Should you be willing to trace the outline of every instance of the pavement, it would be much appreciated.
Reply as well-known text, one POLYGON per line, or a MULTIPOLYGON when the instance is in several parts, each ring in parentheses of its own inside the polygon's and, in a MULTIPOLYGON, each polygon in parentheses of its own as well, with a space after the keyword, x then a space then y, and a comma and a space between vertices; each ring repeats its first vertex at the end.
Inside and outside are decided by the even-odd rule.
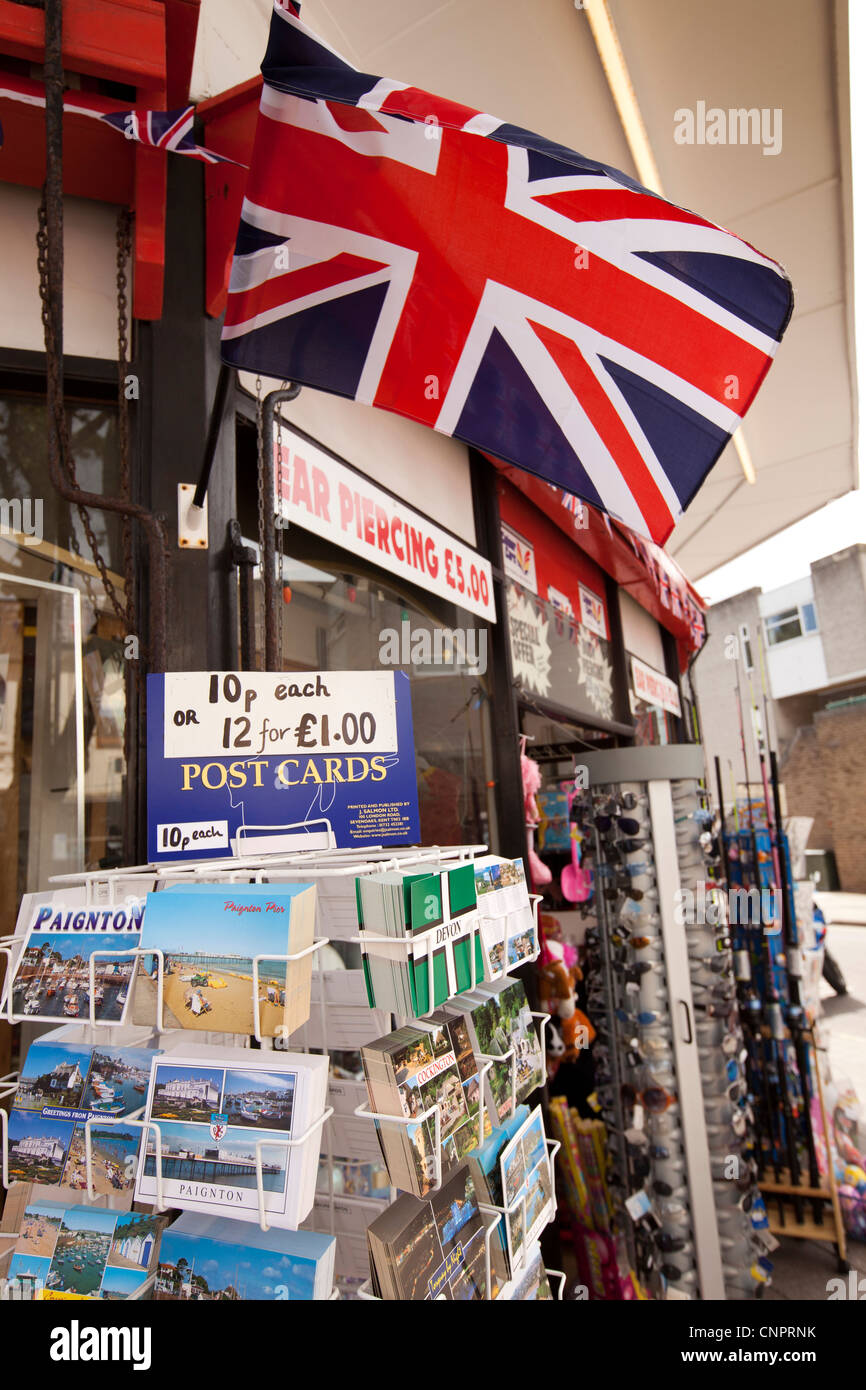
MULTIPOLYGON (((838 925, 833 908, 851 914, 852 903, 839 905, 834 901, 828 916, 833 916, 834 924, 828 927, 827 945, 845 977, 848 993, 837 997, 824 981, 821 986, 825 1032, 828 1036, 831 1074, 835 1083, 850 1082, 859 1098, 861 1107, 861 1133, 866 1133, 866 931, 862 925, 838 925)), ((771 1256, 774 1266, 773 1281, 764 1294, 765 1301, 819 1301, 828 1299, 827 1281, 838 1276, 835 1246, 824 1242, 781 1237, 779 1249, 771 1256)), ((848 1260, 851 1268, 866 1276, 866 1244, 848 1239, 848 1260)), ((821 899, 855 899, 853 910, 861 910, 866 925, 866 895, 820 894, 821 899)))

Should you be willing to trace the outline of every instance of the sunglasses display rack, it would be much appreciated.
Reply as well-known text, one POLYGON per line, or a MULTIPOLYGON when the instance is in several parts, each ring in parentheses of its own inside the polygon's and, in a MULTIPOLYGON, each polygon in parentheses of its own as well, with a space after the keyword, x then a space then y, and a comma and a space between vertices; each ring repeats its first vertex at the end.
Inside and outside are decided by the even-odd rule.
POLYGON ((624 1215, 624 1230, 637 1273, 652 1293, 670 1298, 743 1298, 761 1290, 771 1274, 766 1250, 771 1246, 751 1152, 751 1118, 722 883, 718 876, 703 789, 703 752, 696 744, 606 751, 584 755, 590 783, 575 805, 586 853, 594 851, 598 925, 588 933, 591 1017, 600 1034, 594 1052, 598 1098, 609 1130, 614 1157, 613 1181, 624 1215))

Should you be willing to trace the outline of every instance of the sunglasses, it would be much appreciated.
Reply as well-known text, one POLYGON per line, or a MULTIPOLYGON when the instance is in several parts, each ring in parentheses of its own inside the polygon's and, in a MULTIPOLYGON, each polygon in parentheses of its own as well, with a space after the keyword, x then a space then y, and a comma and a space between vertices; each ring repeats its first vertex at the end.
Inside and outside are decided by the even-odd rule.
MULTIPOLYGON (((739 1060, 735 1057, 732 1057, 724 1062, 723 1066, 717 1069, 713 1079, 720 1079, 723 1074, 729 1083, 741 1080, 741 1073, 739 1060)), ((711 1058, 702 1064, 702 1074, 707 1074, 703 1072, 703 1065, 707 1065, 708 1069, 712 1066, 711 1058)))
MULTIPOLYGON (((726 934, 716 934, 712 939, 714 950, 718 953, 726 953, 730 951, 732 946, 732 940, 730 936, 726 934)), ((691 936, 689 944, 699 945, 701 940, 698 933, 702 928, 696 928, 691 936)))
POLYGON ((731 961, 729 952, 721 955, 711 956, 689 956, 690 969, 701 969, 710 971, 716 974, 731 972, 731 961))
POLYGON ((646 1027, 664 1021, 664 1016, 657 1012, 650 1011, 630 1012, 618 1007, 615 1011, 615 1018, 620 1022, 627 1025, 636 1025, 640 1027, 646 1027))
POLYGON ((640 835, 641 830, 648 827, 646 822, 638 820, 632 817, 610 814, 595 814, 594 821, 596 828, 603 834, 610 831, 615 827, 621 831, 623 835, 632 838, 640 835))
POLYGON ((664 1112, 672 1105, 676 1103, 676 1096, 657 1085, 650 1085, 639 1091, 630 1083, 623 1083, 620 1089, 621 1097, 624 1103, 633 1107, 639 1103, 651 1114, 660 1114, 664 1112))
POLYGON ((684 1237, 674 1236, 667 1232, 661 1231, 656 1234, 653 1239, 656 1248, 663 1253, 692 1252, 692 1243, 684 1237))
POLYGON ((706 1128, 708 1136, 726 1137, 731 1131, 737 1137, 742 1137, 747 1134, 749 1122, 745 1112, 737 1109, 731 1116, 728 1124, 707 1124, 706 1128))

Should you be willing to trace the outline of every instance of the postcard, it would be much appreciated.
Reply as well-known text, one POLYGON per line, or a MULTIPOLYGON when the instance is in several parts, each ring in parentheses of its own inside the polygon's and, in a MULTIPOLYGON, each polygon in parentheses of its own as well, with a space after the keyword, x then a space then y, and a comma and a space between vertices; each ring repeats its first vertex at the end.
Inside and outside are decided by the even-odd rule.
POLYGON ((551 1172, 540 1107, 536 1107, 502 1151, 500 1165, 505 1208, 505 1222, 510 1264, 513 1271, 523 1263, 526 1249, 535 1241, 543 1228, 553 1216, 551 1172))
POLYGON ((335 1238, 306 1232, 250 1230, 250 1241, 241 1240, 235 1223, 217 1218, 210 1220, 184 1215, 162 1237, 154 1296, 158 1300, 221 1301, 305 1301, 328 1298, 333 1284, 335 1238))
POLYGON ((23 944, 11 977, 12 1005, 14 1014, 34 1021, 72 1019, 91 1020, 90 958, 94 957, 92 1020, 101 1026, 116 1025, 125 1019, 144 911, 144 900, 131 898, 121 905, 81 904, 81 893, 24 896, 15 935, 23 936, 23 944))
POLYGON ((152 1201, 156 1198, 157 1146, 159 1142, 164 1199, 168 1205, 257 1222, 259 1181, 270 1223, 293 1228, 308 1213, 313 1201, 322 1130, 318 1129, 303 1146, 286 1143, 304 1133, 324 1110, 328 1057, 202 1047, 153 1059, 146 1115, 155 1124, 141 1153, 135 1191, 137 1200, 152 1201))
POLYGON ((512 1090, 518 1103, 523 1102, 542 1082, 544 1073, 542 1052, 522 981, 516 980, 500 983, 481 995, 480 1002, 472 1007, 471 1016, 478 1043, 478 1051, 482 1056, 503 1057, 510 1053, 510 1061, 495 1064, 488 1075, 500 1121, 513 1112, 512 1090))
POLYGON ((11 1283, 29 1297, 126 1298, 145 1282, 155 1259, 160 1234, 167 1221, 159 1215, 116 1211, 86 1206, 65 1206, 40 1201, 27 1206, 8 1274, 11 1283))
POLYGON ((368 1233, 371 1255, 380 1289, 389 1297, 405 1300, 437 1300, 458 1301, 482 1299, 487 1297, 484 1226, 472 1178, 465 1165, 450 1176, 442 1188, 423 1201, 405 1194, 369 1226, 368 1233))
POLYGON ((90 1120, 92 1180, 95 1194, 102 1195, 133 1190, 141 1130, 122 1124, 123 1119, 144 1108, 154 1048, 90 1045, 54 1041, 55 1033, 36 1040, 28 1050, 9 1117, 9 1163, 12 1180, 64 1186, 85 1192, 87 1188, 85 1124, 90 1120))
POLYGON ((522 1270, 517 1279, 502 1296, 510 1301, 553 1301, 553 1295, 543 1263, 540 1247, 537 1243, 527 1252, 522 1270))
POLYGON ((311 956, 290 963, 286 958, 313 945, 315 917, 315 888, 307 884, 181 885, 148 895, 142 947, 162 953, 142 957, 136 978, 134 1021, 153 1025, 157 1019, 161 970, 164 1027, 249 1034, 255 1032, 255 997, 262 1036, 288 1036, 310 1017, 311 956))

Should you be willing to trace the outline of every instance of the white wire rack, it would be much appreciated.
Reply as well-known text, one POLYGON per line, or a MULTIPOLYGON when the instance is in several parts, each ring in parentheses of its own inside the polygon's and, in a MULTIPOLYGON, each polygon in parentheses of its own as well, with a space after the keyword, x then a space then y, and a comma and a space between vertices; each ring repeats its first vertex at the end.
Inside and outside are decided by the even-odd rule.
MULTIPOLYGON (((366 846, 348 849, 335 846, 331 824, 325 819, 315 825, 316 845, 310 826, 246 827, 233 845, 234 855, 219 858, 151 863, 114 870, 92 870, 77 874, 55 876, 50 883, 84 888, 87 902, 113 903, 118 895, 162 890, 176 883, 215 882, 226 883, 297 881, 308 873, 312 880, 355 878, 388 870, 428 867, 432 870, 468 862, 488 850, 485 844, 414 847, 366 846), (307 844, 275 845, 273 835, 304 833, 307 844)), ((328 1204, 330 1232, 335 1234, 334 1203, 356 1200, 334 1190, 334 1161, 353 1162, 352 1155, 335 1155, 327 1122, 333 1113, 330 1107, 296 1140, 259 1140, 256 1145, 256 1194, 260 1229, 269 1229, 262 1159, 262 1152, 280 1145, 286 1152, 310 1142, 319 1132, 321 1156, 326 1162, 327 1185, 316 1194, 328 1204)), ((476 918, 469 936, 470 989, 508 977, 510 971, 538 959, 538 895, 530 895, 535 931, 533 953, 509 965, 507 959, 507 918, 502 918, 501 933, 485 918, 488 943, 502 948, 502 969, 490 969, 483 938, 481 943, 485 969, 483 976, 476 966, 476 946, 482 919, 476 918)), ((274 1038, 262 1035, 259 1002, 259 966, 271 960, 291 963, 310 957, 320 981, 319 1004, 322 1043, 327 1052, 328 1028, 321 952, 332 938, 318 934, 312 946, 288 956, 253 958, 252 1001, 255 1039, 263 1049, 273 1046, 274 1038)), ((89 1022, 96 1041, 95 1028, 116 1026, 96 1017, 96 976, 99 960, 148 956, 156 959, 156 1029, 165 1033, 164 1002, 165 956, 158 948, 136 948, 123 951, 94 951, 90 961, 89 1022)), ((115 1123, 136 1127, 153 1136, 156 1210, 167 1210, 173 1205, 164 1187, 161 1133, 158 1122, 100 1116, 98 1124, 115 1123)), ((414 1119, 378 1114, 361 1104, 353 1114, 379 1124, 416 1124, 432 1118, 436 1136, 435 1185, 442 1186, 442 1118, 438 1104, 414 1119)), ((482 1057, 479 1139, 483 1138, 485 1118, 484 1080, 493 1064, 512 1060, 512 1103, 517 1093, 517 1060, 514 1049, 503 1057, 482 1057)), ((95 1116, 84 1125, 88 1197, 94 1198, 91 1129, 95 1116)), ((502 1220, 502 1211, 486 1211, 486 1256, 489 1282, 490 1236, 502 1220)), ((3 1183, 8 1186, 8 1129, 5 1112, 1 1110, 3 1183)), ((22 937, 0 938, 0 951, 11 964, 22 937)), ((543 1034, 548 1015, 533 1013, 540 1037, 545 1082, 546 1072, 543 1034)), ((345 938, 361 946, 379 944, 359 927, 357 936, 345 938)), ((0 1099, 12 1089, 12 1077, 0 1079, 0 1099)), ((433 959, 429 952, 427 982, 431 1002, 433 959)), ((13 1020, 10 988, 4 1011, 13 1020)), ((361 1286, 357 1291, 359 1298, 373 1297, 361 1286)), ((392 946, 399 943, 399 938, 382 938, 392 946)), ((336 1286, 330 1297, 340 1297, 336 1286)))

